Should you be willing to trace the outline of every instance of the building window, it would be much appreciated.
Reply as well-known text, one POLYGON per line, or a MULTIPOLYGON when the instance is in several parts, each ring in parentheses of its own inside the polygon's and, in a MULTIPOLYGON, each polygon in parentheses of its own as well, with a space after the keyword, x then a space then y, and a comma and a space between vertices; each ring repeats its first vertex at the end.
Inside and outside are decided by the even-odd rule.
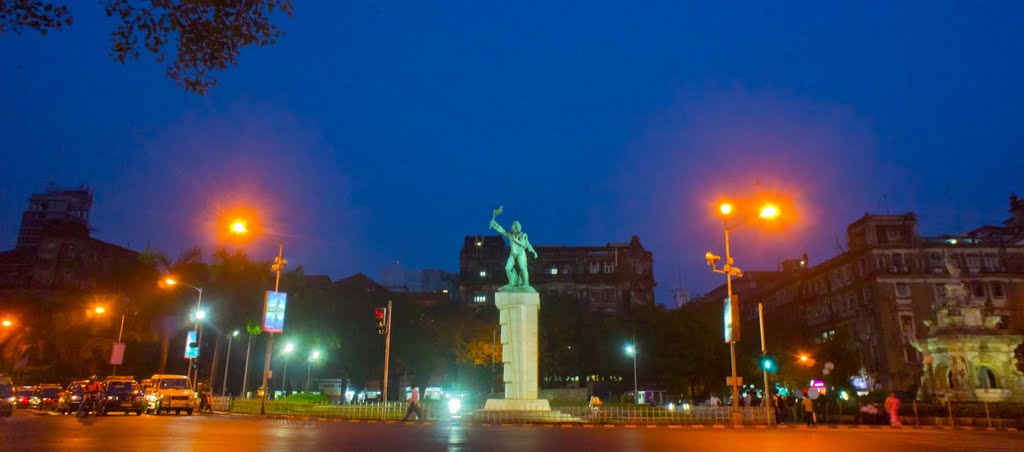
POLYGON ((942 268, 943 264, 941 254, 936 252, 929 252, 928 254, 929 266, 932 268, 942 268))
POLYGON ((551 275, 557 275, 559 274, 559 270, 557 268, 553 267, 549 269, 548 273, 551 275))
POLYGON ((644 272, 644 267, 642 263, 636 263, 635 266, 635 270, 636 274, 643 274, 644 272))
POLYGON ((908 283, 904 283, 900 282, 895 284, 895 294, 897 298, 909 298, 911 295, 910 287, 908 283))
POLYGON ((1010 319, 1009 315, 1001 315, 999 316, 1000 320, 998 324, 997 323, 997 328, 1001 330, 1004 330, 1009 329, 1010 323, 1010 319))
POLYGON ((999 282, 995 282, 991 284, 991 289, 992 297, 999 299, 1005 298, 1005 294, 1003 285, 999 282))
POLYGON ((902 232, 897 229, 893 229, 889 228, 891 229, 887 229, 886 234, 888 241, 892 242, 893 241, 898 241, 902 240, 902 232))
POLYGON ((479 277, 483 278, 487 277, 487 270, 485 269, 480 269, 479 273, 479 277))
POLYGON ((977 379, 977 387, 983 389, 998 389, 994 372, 986 366, 981 366, 978 368, 977 379))
POLYGON ((972 296, 975 298, 985 298, 985 293, 984 284, 977 282, 970 284, 971 288, 972 296))
POLYGON ((598 262, 590 262, 589 265, 589 271, 591 274, 595 274, 600 272, 600 263, 598 262))
POLYGON ((475 294, 473 300, 477 303, 482 303, 487 301, 487 299, 486 295, 480 294, 475 294))
POLYGON ((901 271, 901 270, 906 268, 906 264, 904 260, 904 255, 901 253, 892 253, 892 266, 896 268, 897 271, 901 271))
POLYGON ((1001 270, 999 256, 994 254, 986 254, 983 258, 983 263, 986 271, 996 272, 1001 270))
POLYGON ((976 271, 979 267, 979 256, 974 254, 969 254, 966 256, 967 266, 971 271, 976 271))
POLYGON ((942 283, 936 283, 935 286, 935 299, 942 299, 948 297, 948 290, 946 285, 942 283))
POLYGON ((615 267, 614 263, 609 262, 605 262, 607 263, 604 263, 604 273, 612 273, 615 271, 615 267))

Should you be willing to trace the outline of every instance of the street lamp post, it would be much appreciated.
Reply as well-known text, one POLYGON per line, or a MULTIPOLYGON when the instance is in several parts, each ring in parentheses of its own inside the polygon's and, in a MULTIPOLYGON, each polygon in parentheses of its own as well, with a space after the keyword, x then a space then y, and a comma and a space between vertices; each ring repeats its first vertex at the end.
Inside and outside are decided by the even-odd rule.
MULTIPOLYGON (((121 343, 122 339, 123 331, 125 320, 125 313, 123 310, 122 313, 119 330, 117 341, 117 343, 121 343)), ((117 375, 117 371, 118 365, 113 363, 112 371, 112 375, 117 375)))
POLYGON ((284 346, 283 354, 284 364, 282 376, 282 383, 281 387, 283 395, 287 396, 286 385, 286 379, 288 367, 288 357, 295 347, 293 343, 289 343, 284 346))
MULTIPOLYGON (((765 411, 765 418, 770 425, 772 422, 770 405, 772 400, 769 384, 768 369, 762 365, 765 393, 762 404, 765 411)), ((766 348, 764 324, 763 303, 758 303, 758 308, 760 332, 762 359, 767 359, 768 356, 766 348)))
POLYGON ((227 349, 223 380, 222 381, 222 398, 226 393, 226 386, 229 366, 230 364, 230 354, 233 338, 238 336, 239 331, 235 329, 229 337, 229 341, 227 349))
MULTIPOLYGON (((718 269, 715 264, 721 257, 708 252, 705 256, 707 264, 717 273, 725 273, 727 282, 727 298, 731 312, 726 314, 730 319, 731 326, 734 330, 740 326, 736 322, 736 315, 731 314, 740 312, 739 303, 732 291, 732 277, 742 277, 742 270, 734 265, 734 260, 731 255, 730 240, 730 233, 733 228, 738 226, 742 223, 738 222, 731 225, 728 220, 734 213, 734 207, 730 202, 720 204, 719 209, 722 216, 725 246, 725 262, 722 268, 718 269)), ((731 373, 730 383, 732 396, 731 404, 732 410, 732 423, 737 424, 742 423, 742 416, 739 403, 739 380, 737 372, 735 337, 728 337, 730 349, 731 373)), ((769 220, 777 218, 780 213, 779 207, 773 204, 764 204, 758 215, 762 219, 769 220)))
MULTIPOLYGON (((268 390, 268 380, 270 372, 270 363, 272 355, 273 339, 273 333, 268 331, 268 340, 267 344, 262 383, 262 390, 260 414, 265 415, 266 398, 268 390)), ((281 272, 287 262, 283 257, 283 243, 278 243, 279 252, 272 266, 272 270, 276 273, 274 290, 276 293, 279 289, 280 278, 281 272)), ((238 232, 238 228, 235 226, 239 223, 237 221, 232 227, 232 231, 238 232)))
MULTIPOLYGON (((164 279, 164 283, 169 286, 182 285, 193 289, 198 292, 196 307, 193 317, 194 319, 194 329, 197 333, 197 342, 199 350, 201 350, 202 331, 200 322, 205 316, 205 312, 201 310, 201 305, 203 293, 203 288, 179 281, 173 278, 169 277, 164 279)), ((198 378, 198 358, 195 359, 195 363, 191 357, 189 363, 188 377, 192 377, 193 367, 195 368, 195 377, 190 379, 194 388, 198 378)))
POLYGON ((634 404, 638 404, 639 400, 637 378, 636 352, 635 341, 635 335, 634 337, 633 344, 629 345, 625 348, 627 354, 632 357, 633 364, 634 384, 634 389, 633 398, 634 404))
POLYGON ((308 366, 307 371, 307 379, 305 387, 305 392, 307 393, 311 392, 309 390, 311 373, 311 369, 314 362, 319 360, 321 355, 320 351, 314 350, 311 354, 309 358, 308 366))

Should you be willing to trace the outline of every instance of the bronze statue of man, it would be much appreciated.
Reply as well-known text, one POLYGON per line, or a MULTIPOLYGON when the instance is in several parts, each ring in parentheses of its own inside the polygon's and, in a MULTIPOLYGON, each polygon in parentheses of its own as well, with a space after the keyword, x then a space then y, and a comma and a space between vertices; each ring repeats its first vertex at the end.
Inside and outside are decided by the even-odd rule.
POLYGON ((526 251, 532 253, 536 260, 538 255, 530 243, 527 234, 523 232, 520 221, 513 221, 510 232, 501 227, 496 221, 496 217, 502 213, 503 206, 494 210, 490 227, 509 239, 511 251, 506 264, 505 268, 509 283, 499 290, 517 290, 534 291, 529 281, 526 251))

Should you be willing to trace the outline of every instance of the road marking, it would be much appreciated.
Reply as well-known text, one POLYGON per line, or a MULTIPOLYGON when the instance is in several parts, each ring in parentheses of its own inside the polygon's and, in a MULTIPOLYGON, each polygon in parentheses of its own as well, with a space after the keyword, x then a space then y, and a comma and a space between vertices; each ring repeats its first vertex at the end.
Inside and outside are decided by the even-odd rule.
POLYGON ((603 424, 603 427, 606 428, 614 428, 617 426, 613 424, 603 424))
POLYGON ((668 425, 668 428, 671 429, 677 429, 682 427, 679 425, 668 425))
POLYGON ((726 425, 716 424, 712 426, 714 427, 712 428, 719 429, 724 429, 726 425))
POLYGON ((650 429, 652 428, 656 428, 658 426, 653 424, 649 424, 645 426, 650 429))
POLYGON ((690 427, 701 429, 705 428, 706 426, 702 424, 695 424, 697 425, 693 425, 690 427))
POLYGON ((630 424, 628 424, 623 426, 626 428, 636 428, 636 425, 630 424))
POLYGON ((571 424, 561 424, 561 428, 570 428, 575 427, 571 424))

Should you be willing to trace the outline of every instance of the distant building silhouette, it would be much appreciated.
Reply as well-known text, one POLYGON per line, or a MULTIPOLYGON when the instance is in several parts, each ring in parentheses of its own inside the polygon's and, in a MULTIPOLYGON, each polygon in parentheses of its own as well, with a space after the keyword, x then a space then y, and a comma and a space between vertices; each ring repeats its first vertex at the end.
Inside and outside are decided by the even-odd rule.
MULTIPOLYGON (((541 293, 542 299, 545 295, 564 294, 576 296, 590 312, 618 313, 627 311, 632 306, 648 306, 654 303, 653 253, 643 247, 638 236, 633 236, 628 243, 609 243, 604 246, 534 246, 540 258, 529 258, 530 283, 541 293)), ((471 306, 492 303, 496 290, 508 282, 504 268, 509 252, 503 237, 495 235, 466 236, 460 255, 459 297, 463 304, 471 306)))
POLYGON ((16 244, 17 249, 25 250, 34 249, 40 245, 45 229, 59 227, 64 224, 69 224, 81 226, 88 230, 89 224, 89 217, 93 201, 93 193, 86 185, 76 189, 58 188, 52 182, 45 192, 32 194, 29 199, 29 204, 23 214, 16 244))

